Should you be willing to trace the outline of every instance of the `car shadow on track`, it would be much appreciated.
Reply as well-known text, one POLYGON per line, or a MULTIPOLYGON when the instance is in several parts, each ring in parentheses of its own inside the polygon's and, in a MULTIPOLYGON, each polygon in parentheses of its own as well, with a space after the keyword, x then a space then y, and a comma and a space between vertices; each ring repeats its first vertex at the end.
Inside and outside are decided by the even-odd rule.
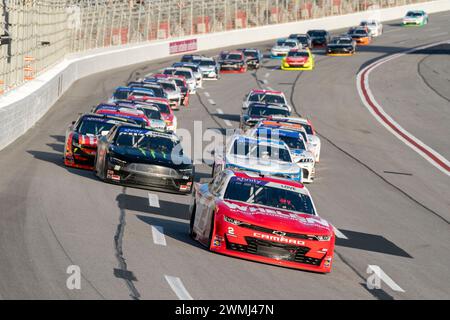
POLYGON ((137 215, 137 218, 143 222, 151 226, 155 226, 156 225, 162 227, 164 230, 164 236, 174 239, 192 246, 205 249, 201 244, 194 240, 189 236, 189 226, 188 222, 184 223, 181 222, 171 221, 163 219, 141 215, 137 215))
POLYGON ((234 114, 223 114, 215 113, 213 115, 223 120, 228 120, 234 122, 240 122, 240 115, 234 114))
POLYGON ((69 173, 78 175, 87 178, 98 181, 93 172, 89 170, 80 169, 67 167, 64 164, 63 160, 62 153, 57 153, 41 151, 27 150, 27 152, 37 159, 43 161, 51 163, 67 170, 69 173))
POLYGON ((382 236, 354 231, 346 230, 339 230, 345 234, 348 239, 336 238, 336 246, 363 250, 366 251, 374 252, 392 255, 402 257, 409 258, 413 258, 411 255, 401 248, 394 243, 387 239, 382 236))
POLYGON ((186 220, 186 221, 190 219, 189 206, 188 204, 163 200, 159 199, 159 207, 154 207, 149 205, 149 201, 147 197, 142 197, 134 195, 126 194, 122 193, 117 196, 116 200, 120 208, 127 210, 161 216, 161 220, 162 219, 170 220, 171 218, 178 219, 186 220))

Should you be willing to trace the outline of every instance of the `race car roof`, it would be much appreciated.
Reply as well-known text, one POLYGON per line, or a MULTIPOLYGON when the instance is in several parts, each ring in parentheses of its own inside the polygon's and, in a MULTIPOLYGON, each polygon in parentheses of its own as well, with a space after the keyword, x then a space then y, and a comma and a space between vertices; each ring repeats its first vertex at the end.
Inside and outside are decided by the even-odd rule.
POLYGON ((283 127, 286 129, 296 130, 299 131, 303 131, 305 130, 301 124, 292 123, 280 121, 267 120, 263 120, 260 125, 262 126, 275 128, 279 128, 283 127))
MULTIPOLYGON (((110 121, 116 122, 120 122, 125 123, 130 122, 130 121, 131 120, 113 116, 108 114, 102 114, 88 113, 81 116, 80 117, 80 121, 84 121, 85 120, 89 121, 106 122, 112 122, 110 121)), ((132 120, 131 123, 136 123, 132 120)))
POLYGON ((274 133, 281 137, 286 137, 299 139, 303 139, 303 137, 299 131, 295 131, 284 128, 283 127, 279 128, 275 128, 268 126, 263 126, 265 125, 258 127, 256 131, 257 134, 261 133, 264 137, 264 133, 268 135, 273 136, 273 132, 274 133))
POLYGON ((153 129, 149 128, 145 128, 135 125, 124 124, 119 126, 118 132, 123 132, 133 134, 138 134, 147 135, 155 137, 161 137, 170 139, 174 141, 179 141, 179 137, 174 134, 163 132, 153 129))
POLYGON ((240 143, 254 143, 264 145, 276 146, 278 147, 287 148, 287 146, 284 141, 262 138, 258 138, 246 136, 239 136, 235 139, 240 143))

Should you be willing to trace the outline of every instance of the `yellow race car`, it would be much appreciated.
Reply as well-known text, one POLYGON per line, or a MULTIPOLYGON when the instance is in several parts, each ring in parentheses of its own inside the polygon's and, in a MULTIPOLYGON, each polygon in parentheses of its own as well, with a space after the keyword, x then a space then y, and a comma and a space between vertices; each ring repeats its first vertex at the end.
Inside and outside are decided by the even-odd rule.
POLYGON ((281 70, 313 70, 314 66, 314 56, 311 52, 309 48, 304 49, 294 49, 289 51, 286 57, 283 58, 281 64, 281 70))

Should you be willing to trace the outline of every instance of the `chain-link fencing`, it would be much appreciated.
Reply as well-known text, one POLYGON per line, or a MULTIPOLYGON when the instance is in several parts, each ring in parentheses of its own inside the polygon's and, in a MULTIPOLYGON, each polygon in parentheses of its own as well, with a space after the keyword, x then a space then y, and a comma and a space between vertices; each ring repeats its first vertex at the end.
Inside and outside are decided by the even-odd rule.
POLYGON ((33 79, 39 74, 62 60, 67 54, 91 49, 207 33, 216 32, 310 19, 334 15, 340 15, 373 9, 391 7, 429 1, 430 0, 127 0, 1 0, 0 8, 2 15, 0 26, 1 44, 0 48, 2 57, 0 63, 0 94, 12 89, 22 83, 33 79))

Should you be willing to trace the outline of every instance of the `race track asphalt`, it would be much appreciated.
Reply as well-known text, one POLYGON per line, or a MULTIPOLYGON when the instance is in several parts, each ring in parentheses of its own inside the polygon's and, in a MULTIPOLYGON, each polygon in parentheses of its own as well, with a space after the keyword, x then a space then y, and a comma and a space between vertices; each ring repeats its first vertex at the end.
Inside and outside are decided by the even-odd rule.
MULTIPOLYGON (((65 131, 70 122, 99 102, 106 100, 117 86, 176 61, 176 57, 101 73, 79 80, 28 133, 0 152, 0 299, 178 299, 164 276, 178 277, 192 298, 201 299, 450 299, 450 179, 380 125, 362 104, 356 86, 356 75, 361 68, 375 59, 421 45, 450 39, 450 12, 431 15, 430 24, 422 28, 402 28, 397 21, 385 23, 385 33, 351 57, 328 57, 316 50, 316 69, 303 72, 278 70, 279 61, 266 59, 261 69, 238 75, 226 74, 218 81, 205 82, 189 106, 177 112, 179 127, 194 131, 194 121, 201 120, 203 129, 214 128, 222 130, 238 126, 243 96, 255 87, 283 90, 298 113, 312 120, 322 140, 322 152, 315 183, 308 185, 320 215, 332 223, 348 239, 338 238, 332 273, 324 275, 261 264, 210 253, 188 238, 188 226, 190 197, 105 184, 96 179, 91 172, 65 168, 62 161, 65 131), (394 291, 383 282, 381 289, 369 290, 366 286, 368 265, 378 265, 404 292, 394 291), (66 286, 69 265, 79 265, 82 273, 81 290, 69 290, 66 286), (152 226, 163 227, 165 246, 154 242, 152 226), (149 205, 149 193, 158 196, 159 207, 149 205)), ((450 44, 437 49, 413 53, 383 64, 370 75, 371 90, 379 103, 399 124, 449 160, 450 156, 450 44)), ((212 169, 205 164, 197 166, 197 181, 208 181, 212 169)), ((268 52, 273 42, 251 44, 268 52)), ((215 55, 218 50, 205 53, 215 55)))

